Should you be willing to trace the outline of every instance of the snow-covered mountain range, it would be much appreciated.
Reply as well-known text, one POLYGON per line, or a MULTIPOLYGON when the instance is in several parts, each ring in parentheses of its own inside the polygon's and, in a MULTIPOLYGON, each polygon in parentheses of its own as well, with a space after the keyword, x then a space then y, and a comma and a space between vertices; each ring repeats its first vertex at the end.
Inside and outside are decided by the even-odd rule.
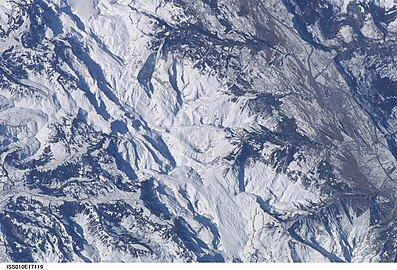
POLYGON ((397 260, 396 198, 397 190, 397 4, 395 0, 375 1, 301 0, 0 0, 0 262, 92 262, 180 261, 275 262, 372 262, 397 260))

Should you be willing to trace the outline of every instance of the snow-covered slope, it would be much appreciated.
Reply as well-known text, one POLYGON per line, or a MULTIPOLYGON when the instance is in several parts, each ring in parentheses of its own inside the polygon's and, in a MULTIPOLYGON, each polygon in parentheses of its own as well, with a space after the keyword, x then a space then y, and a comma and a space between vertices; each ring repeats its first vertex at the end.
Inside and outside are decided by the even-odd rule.
POLYGON ((397 257, 395 200, 397 173, 396 119, 397 73, 395 63, 397 9, 392 1, 342 1, 246 0, 13 0, 0 3, 0 261, 35 261, 48 262, 71 261, 242 261, 246 262, 325 261, 394 261, 397 257))

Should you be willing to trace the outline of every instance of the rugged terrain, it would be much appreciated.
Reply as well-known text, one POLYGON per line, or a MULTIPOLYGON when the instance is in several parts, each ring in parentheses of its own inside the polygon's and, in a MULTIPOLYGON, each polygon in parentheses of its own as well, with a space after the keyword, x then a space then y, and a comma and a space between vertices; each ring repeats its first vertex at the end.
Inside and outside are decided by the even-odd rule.
POLYGON ((364 1, 318 0, 312 1, 278 0, 0 0, 0 262, 70 262, 201 261, 270 262, 360 262, 397 261, 396 197, 397 191, 397 53, 397 3, 392 0, 364 1))

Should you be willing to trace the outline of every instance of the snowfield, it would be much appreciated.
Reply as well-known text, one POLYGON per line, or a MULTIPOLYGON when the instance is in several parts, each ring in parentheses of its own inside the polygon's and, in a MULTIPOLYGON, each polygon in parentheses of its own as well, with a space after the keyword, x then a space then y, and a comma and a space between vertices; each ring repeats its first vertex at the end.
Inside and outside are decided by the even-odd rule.
POLYGON ((179 0, 0 0, 0 262, 143 262, 161 261, 184 262, 362 262, 395 261, 397 257, 396 218, 397 145, 396 134, 397 79, 396 60, 397 6, 395 1, 354 1, 316 0, 309 4, 293 0, 241 0, 237 1, 179 0))

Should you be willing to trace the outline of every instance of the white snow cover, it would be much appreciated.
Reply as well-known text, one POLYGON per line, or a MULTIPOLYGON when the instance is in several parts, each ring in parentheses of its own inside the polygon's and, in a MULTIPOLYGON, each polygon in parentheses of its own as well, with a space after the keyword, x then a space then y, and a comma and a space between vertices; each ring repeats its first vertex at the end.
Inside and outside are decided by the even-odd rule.
POLYGON ((353 39, 353 31, 350 25, 345 25, 341 27, 339 31, 339 34, 346 43, 348 43, 352 41, 353 39))
MULTIPOLYGON (((185 59, 175 52, 161 53, 166 40, 160 40, 157 52, 148 47, 160 30, 169 35, 152 16, 159 16, 172 27, 190 19, 179 6, 159 0, 65 0, 44 0, 51 7, 63 7, 67 4, 79 19, 63 11, 59 15, 62 25, 60 33, 47 29, 46 38, 52 41, 64 41, 71 36, 80 42, 85 54, 73 51, 72 44, 62 48, 70 61, 60 64, 60 70, 85 83, 87 87, 73 85, 73 80, 67 80, 72 85, 67 89, 59 84, 58 75, 27 72, 27 77, 18 82, 34 90, 35 98, 6 91, 0 97, 0 124, 6 127, 8 136, 15 139, 0 157, 3 161, 14 149, 22 149, 20 155, 36 157, 43 152, 43 146, 51 145, 54 155, 49 166, 55 167, 80 155, 90 147, 86 141, 93 138, 72 134, 73 141, 78 147, 68 150, 61 142, 51 143, 51 124, 61 122, 66 134, 71 124, 64 119, 83 115, 87 125, 104 134, 112 133, 111 124, 117 121, 125 123, 126 131, 117 133, 116 150, 136 174, 138 184, 153 178, 153 191, 174 216, 182 217, 211 251, 216 250, 223 254, 228 262, 238 258, 244 261, 294 261, 297 253, 303 261, 330 261, 315 245, 307 245, 289 233, 293 220, 309 220, 310 206, 325 204, 323 220, 330 220, 329 228, 317 220, 310 220, 318 231, 308 225, 295 233, 310 241, 316 242, 333 255, 344 259, 344 248, 350 248, 359 261, 374 259, 361 255, 361 247, 370 248, 366 236, 369 219, 369 210, 356 217, 353 207, 329 204, 317 188, 303 181, 316 183, 321 180, 315 168, 331 148, 344 149, 342 157, 349 160, 348 149, 370 164, 378 161, 371 155, 373 150, 368 117, 353 106, 347 85, 332 65, 333 54, 326 52, 315 52, 313 48, 299 39, 287 17, 277 28, 284 47, 293 50, 280 57, 283 48, 269 49, 254 56, 244 47, 238 53, 247 57, 239 64, 253 79, 252 85, 283 97, 278 110, 288 112, 297 122, 296 137, 302 129, 307 131, 309 137, 321 141, 316 146, 328 143, 328 138, 337 138, 337 145, 331 145, 324 151, 314 152, 308 147, 288 158, 294 159, 285 170, 277 171, 265 158, 281 162, 277 154, 285 150, 278 143, 260 142, 251 148, 263 148, 256 159, 250 159, 242 170, 229 158, 242 154, 242 146, 249 140, 248 135, 266 127, 269 132, 276 132, 280 124, 279 112, 267 105, 258 113, 250 109, 248 104, 257 97, 249 92, 237 97, 230 94, 230 86, 220 75, 231 76, 197 68, 197 64, 205 58, 198 60, 185 59), (354 131, 349 134, 336 132, 325 122, 332 118, 345 120, 354 131), (208 219, 219 231, 219 240, 211 229, 199 222, 199 217, 208 219), (137 78, 147 68, 151 71, 149 82, 141 83, 137 78), (323 89, 331 90, 332 106, 325 104, 323 89), (294 88, 306 86, 301 97, 294 88), (360 146, 354 143, 354 136, 359 137, 360 146), (161 138, 165 146, 155 146, 161 138), (318 135, 320 127, 324 130, 320 140, 318 135), (325 84, 317 88, 312 85, 320 82, 325 84), (360 145, 369 146, 361 152, 360 145), (338 215, 331 211, 338 209, 338 215)), ((160 220, 143 205, 141 195, 118 190, 110 184, 94 196, 89 197, 80 186, 67 186, 67 195, 58 199, 42 195, 37 191, 21 185, 17 182, 14 192, 6 195, 5 200, 16 194, 29 196, 48 204, 58 205, 73 198, 77 193, 82 202, 93 203, 114 201, 122 199, 141 208, 147 220, 171 226, 171 221, 160 220)), ((99 220, 95 213, 94 206, 72 219, 78 224, 85 239, 81 254, 93 261, 139 260, 127 252, 123 253, 106 244, 92 229, 104 224, 91 225, 99 220)), ((148 225, 151 230, 140 232, 151 241, 160 241, 164 252, 157 260, 176 260, 181 253, 176 244, 148 225)), ((57 261, 56 245, 48 245, 46 254, 37 255, 38 260, 57 261)), ((1 54, 13 46, 25 50, 11 35, 0 47, 1 54)), ((122 219, 123 230, 144 230, 135 226, 136 219, 122 219)), ((386 163, 394 158, 384 149, 384 138, 379 138, 381 156, 386 163)), ((368 172, 370 181, 387 179, 383 170, 368 172)), ((345 27, 340 30, 340 35, 347 43, 352 40, 351 29, 345 27)), ((361 29, 367 36, 376 37, 370 21, 361 29)), ((22 181, 25 171, 21 168, 7 176, 22 181)), ((388 9, 395 5, 395 1, 378 1, 377 4, 388 9)), ((4 237, 0 233, 0 261, 6 256, 3 247, 4 237)), ((254 23, 240 20, 237 25, 246 25, 247 32, 254 28, 254 23)), ((148 248, 139 243, 131 243, 135 249, 146 252, 148 248)), ((0 6, 0 23, 5 23, 4 16, 8 9, 0 6)), ((105 166, 110 173, 119 172, 109 161, 105 166)), ((19 36, 28 26, 28 21, 12 35, 19 36)), ((350 1, 331 1, 345 9, 350 1)), ((8 181, 0 175, 0 188, 8 181)), ((80 184, 87 180, 76 177, 73 181, 80 184)), ((92 156, 102 158, 100 154, 94 151, 92 156)), ((98 176, 98 186, 105 180, 98 176)), ((104 149, 111 143, 105 140, 104 149)), ((81 260, 76 254, 72 259, 81 260)), ((48 41, 48 48, 54 45, 48 41)))
POLYGON ((397 2, 394 0, 327 0, 334 5, 339 6, 341 10, 341 12, 346 13, 348 5, 351 3, 372 3, 385 9, 386 10, 393 9, 391 8, 397 7, 397 2))
POLYGON ((72 8, 80 18, 87 19, 96 14, 97 14, 97 11, 95 7, 96 6, 98 1, 96 0, 66 0, 66 1, 72 8))

